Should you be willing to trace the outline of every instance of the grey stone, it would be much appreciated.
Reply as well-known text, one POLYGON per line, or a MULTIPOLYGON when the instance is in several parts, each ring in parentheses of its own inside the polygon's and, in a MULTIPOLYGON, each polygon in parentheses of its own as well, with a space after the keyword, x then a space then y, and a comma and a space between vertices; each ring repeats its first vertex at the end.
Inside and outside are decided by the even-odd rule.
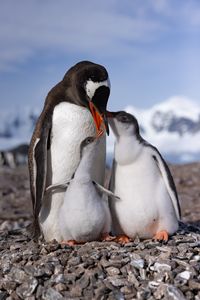
POLYGON ((121 291, 119 290, 115 290, 111 292, 110 293, 107 299, 110 300, 125 300, 125 298, 121 291))
POLYGON ((166 272, 171 271, 171 266, 168 264, 164 263, 156 262, 153 267, 149 268, 158 272, 166 272))
POLYGON ((30 265, 31 266, 25 266, 24 270, 26 273, 26 274, 36 277, 42 277, 45 273, 46 275, 45 271, 45 268, 43 267, 38 266, 34 266, 30 265))
POLYGON ((166 292, 167 287, 166 286, 164 283, 160 283, 157 288, 153 294, 154 298, 157 299, 162 299, 166 292))
POLYGON ((144 268, 144 260, 142 259, 136 259, 131 261, 131 265, 138 269, 144 268))
POLYGON ((59 283, 54 286, 54 287, 56 291, 60 292, 66 290, 67 287, 66 284, 62 283, 59 283))
POLYGON ((34 278, 30 280, 27 280, 29 281, 22 283, 18 288, 17 286, 16 292, 18 296, 22 299, 27 298, 25 297, 30 297, 33 293, 35 290, 38 284, 38 281, 34 278))
POLYGON ((6 294, 8 293, 4 291, 0 291, 0 300, 4 300, 7 299, 8 294, 6 294))
POLYGON ((45 289, 44 288, 42 285, 38 285, 37 289, 36 290, 36 297, 37 299, 41 299, 42 295, 43 294, 45 289))
POLYGON ((90 281, 90 276, 89 276, 86 274, 85 274, 77 281, 77 285, 78 285, 82 288, 80 289, 84 289, 89 285, 90 281))
POLYGON ((191 277, 191 273, 188 271, 184 271, 180 273, 175 277, 174 281, 175 285, 180 286, 182 286, 186 284, 190 278, 191 277))
POLYGON ((128 282, 132 283, 135 287, 138 287, 140 284, 135 275, 133 275, 135 274, 129 271, 128 274, 128 279, 127 277, 128 281, 128 282))
POLYGON ((130 285, 132 286, 128 286, 126 285, 122 287, 121 287, 120 291, 126 296, 131 294, 133 297, 133 295, 136 296, 137 292, 137 290, 133 287, 135 286, 130 285))
POLYGON ((14 267, 11 270, 10 274, 9 274, 8 278, 12 279, 10 280, 16 282, 20 284, 28 280, 29 278, 29 277, 25 272, 24 270, 14 267))
POLYGON ((137 292, 137 299, 145 300, 150 298, 151 296, 151 290, 148 288, 142 288, 141 290, 137 292))
POLYGON ((114 267, 110 267, 106 268, 106 273, 107 271, 108 275, 112 276, 120 274, 120 270, 118 268, 114 267))
POLYGON ((16 289, 17 285, 17 283, 13 281, 8 280, 10 279, 7 280, 5 279, 1 281, 1 288, 5 290, 10 294, 12 291, 16 289))
POLYGON ((186 299, 180 289, 179 289, 172 285, 168 285, 166 291, 168 296, 172 298, 170 299, 177 300, 184 300, 186 299))
POLYGON ((54 270, 54 274, 59 274, 63 273, 64 269, 63 266, 59 265, 56 265, 54 270))
POLYGON ((54 289, 50 287, 51 288, 49 288, 43 292, 42 299, 45 300, 62 300, 64 299, 62 295, 57 291, 54 289))
POLYGON ((4 274, 10 271, 12 267, 12 265, 9 258, 4 258, 6 259, 2 258, 1 267, 3 274, 4 274))
POLYGON ((127 281, 127 279, 116 276, 108 276, 107 278, 109 282, 111 282, 113 286, 120 287, 126 285, 127 281))
POLYGON ((195 290, 199 290, 200 292, 200 281, 195 280, 197 281, 194 280, 189 280, 189 284, 188 284, 190 289, 195 290))
POLYGON ((82 296, 82 288, 79 286, 73 286, 71 289, 70 293, 71 297, 76 298, 78 298, 82 296))

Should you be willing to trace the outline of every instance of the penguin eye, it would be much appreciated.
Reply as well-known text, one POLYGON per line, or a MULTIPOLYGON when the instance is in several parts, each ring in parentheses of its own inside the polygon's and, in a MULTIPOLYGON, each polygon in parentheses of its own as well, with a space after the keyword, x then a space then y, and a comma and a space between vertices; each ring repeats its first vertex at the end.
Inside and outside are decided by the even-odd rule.
POLYGON ((87 145, 93 142, 94 140, 94 138, 93 137, 89 137, 85 139, 85 145, 87 145))
POLYGON ((125 123, 129 121, 130 120, 128 116, 126 115, 120 115, 119 117, 119 121, 122 121, 120 122, 125 123))

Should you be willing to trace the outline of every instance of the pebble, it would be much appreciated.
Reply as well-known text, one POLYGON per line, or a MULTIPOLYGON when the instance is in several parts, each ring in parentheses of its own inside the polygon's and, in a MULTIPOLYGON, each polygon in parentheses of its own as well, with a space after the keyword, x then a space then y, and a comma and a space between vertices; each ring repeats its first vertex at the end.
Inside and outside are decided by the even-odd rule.
POLYGON ((131 265, 138 269, 143 268, 144 268, 144 260, 142 259, 136 259, 138 260, 133 260, 131 261, 131 265))
POLYGON ((182 278, 188 281, 190 279, 191 273, 189 271, 186 271, 179 273, 177 276, 182 278))
POLYGON ((59 292, 52 288, 48 288, 48 289, 44 291, 42 295, 42 299, 47 300, 62 300, 64 299, 62 295, 59 292))
POLYGON ((156 262, 153 267, 149 268, 152 270, 159 272, 164 272, 171 271, 171 265, 164 263, 162 263, 156 262))
POLYGON ((7 296, 9 295, 4 291, 0 291, 0 300, 5 300, 9 298, 7 296))
POLYGON ((172 297, 169 299, 178 300, 184 300, 186 299, 183 294, 181 290, 176 287, 172 285, 167 285, 167 296, 172 297))
POLYGON ((106 273, 107 271, 108 275, 112 276, 120 274, 120 270, 117 268, 113 267, 110 267, 106 268, 106 273))
POLYGON ((38 282, 35 278, 31 278, 33 279, 27 281, 27 282, 22 283, 18 288, 17 286, 16 292, 18 296, 22 299, 26 299, 24 298, 29 297, 32 295, 36 288, 38 284, 38 282))

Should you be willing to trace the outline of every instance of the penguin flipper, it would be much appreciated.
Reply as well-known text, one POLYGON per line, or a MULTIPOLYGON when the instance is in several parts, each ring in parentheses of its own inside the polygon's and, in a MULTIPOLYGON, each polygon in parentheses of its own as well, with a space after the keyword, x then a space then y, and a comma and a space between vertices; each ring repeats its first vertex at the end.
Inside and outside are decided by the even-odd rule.
POLYGON ((119 199, 120 199, 120 198, 109 190, 105 188, 98 183, 94 181, 92 181, 94 185, 100 193, 105 194, 111 197, 113 197, 119 199))
POLYGON ((45 191, 45 192, 49 192, 57 189, 67 189, 71 181, 71 180, 62 184, 53 184, 47 187, 45 191))
POLYGON ((31 194, 33 209, 33 236, 38 237, 40 232, 38 231, 39 226, 39 222, 38 218, 42 204, 43 199, 46 185, 47 165, 47 153, 48 143, 50 139, 51 125, 51 119, 47 119, 46 115, 43 111, 36 125, 34 133, 30 144, 28 156, 28 160, 30 179, 30 186, 31 194))
POLYGON ((154 151, 155 151, 152 155, 153 158, 157 165, 162 176, 168 192, 170 196, 173 206, 174 207, 177 219, 180 220, 181 218, 181 212, 180 205, 176 188, 174 181, 168 166, 163 158, 157 149, 155 147, 154 151))

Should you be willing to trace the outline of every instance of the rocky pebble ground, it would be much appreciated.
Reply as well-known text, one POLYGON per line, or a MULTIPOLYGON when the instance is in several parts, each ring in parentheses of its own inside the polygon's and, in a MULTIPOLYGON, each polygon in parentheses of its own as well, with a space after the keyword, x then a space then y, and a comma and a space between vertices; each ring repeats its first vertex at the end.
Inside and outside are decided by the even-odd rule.
POLYGON ((149 240, 141 241, 137 238, 132 242, 123 246, 114 242, 92 242, 72 247, 61 245, 54 241, 47 243, 41 240, 37 243, 30 239, 25 228, 30 223, 31 213, 31 205, 27 172, 25 166, 14 170, 8 169, 0 169, 0 299, 44 299, 48 300, 71 299, 162 299, 172 299, 176 300, 183 299, 200 299, 200 171, 200 164, 191 164, 183 166, 170 166, 174 176, 181 202, 183 218, 178 232, 165 244, 149 240))

